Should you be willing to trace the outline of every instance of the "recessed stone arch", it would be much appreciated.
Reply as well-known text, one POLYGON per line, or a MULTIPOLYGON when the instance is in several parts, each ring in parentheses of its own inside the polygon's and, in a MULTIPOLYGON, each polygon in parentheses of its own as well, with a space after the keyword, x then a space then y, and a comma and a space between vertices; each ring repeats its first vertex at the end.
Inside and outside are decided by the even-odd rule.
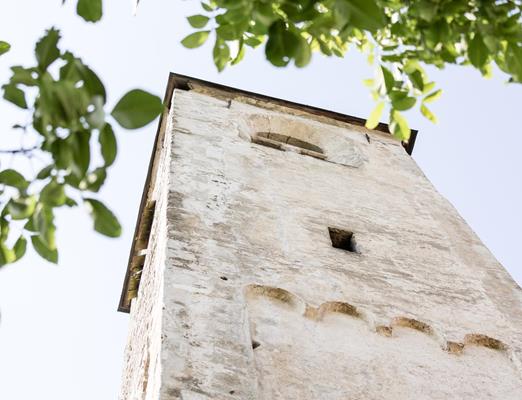
POLYGON ((345 130, 338 127, 300 118, 295 116, 278 115, 252 114, 244 119, 240 127, 240 136, 254 143, 281 150, 292 151, 327 161, 351 167, 362 167, 368 160, 364 148, 368 143, 362 133, 354 131, 352 135, 347 135, 345 130))

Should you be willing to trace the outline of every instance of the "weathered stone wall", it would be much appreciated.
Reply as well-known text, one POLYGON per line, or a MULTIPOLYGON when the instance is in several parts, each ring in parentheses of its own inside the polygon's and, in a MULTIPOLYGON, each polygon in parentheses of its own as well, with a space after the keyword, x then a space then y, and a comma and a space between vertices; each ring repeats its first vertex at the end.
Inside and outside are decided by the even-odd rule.
MULTIPOLYGON (((152 221, 151 234, 149 239, 137 298, 132 300, 128 342, 125 351, 124 367, 120 400, 158 400, 161 381, 161 370, 160 357, 162 328, 163 300, 163 277, 165 266, 168 236, 167 231, 167 217, 169 181, 170 177, 169 168, 171 157, 171 138, 169 134, 159 138, 158 144, 159 148, 154 151, 159 159, 153 173, 150 190, 146 197, 146 205, 154 204, 154 212, 152 221)), ((165 130, 172 131, 167 121, 165 130)))
MULTIPOLYGON (((522 392, 521 358, 522 340, 522 294, 518 287, 452 207, 435 190, 397 141, 384 134, 244 98, 230 98, 223 92, 176 91, 166 137, 171 140, 169 168, 166 220, 166 234, 159 228, 156 239, 168 238, 165 262, 159 256, 156 264, 166 267, 161 278, 162 266, 143 276, 138 302, 132 305, 133 325, 151 330, 147 320, 160 314, 162 340, 153 357, 161 356, 160 392, 149 399, 437 399, 519 399, 522 392), (324 160, 303 154, 287 143, 280 146, 284 151, 251 142, 259 132, 306 141, 324 150, 324 160), (331 247, 329 226, 353 232, 357 253, 331 247), (157 295, 162 296, 163 311, 157 305, 157 295)), ((144 332, 131 337, 132 353, 144 350, 133 345, 133 340, 142 344, 144 332)), ((123 399, 140 399, 129 394, 123 399)))

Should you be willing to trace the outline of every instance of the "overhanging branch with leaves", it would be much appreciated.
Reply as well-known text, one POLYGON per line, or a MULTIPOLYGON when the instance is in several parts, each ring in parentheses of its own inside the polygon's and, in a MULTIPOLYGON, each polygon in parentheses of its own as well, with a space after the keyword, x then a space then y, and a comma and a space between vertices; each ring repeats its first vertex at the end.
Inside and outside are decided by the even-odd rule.
POLYGON ((62 207, 75 207, 82 203, 92 216, 94 228, 98 233, 114 238, 121 234, 121 226, 116 217, 100 200, 93 198, 105 182, 108 170, 115 161, 117 153, 117 142, 112 126, 114 122, 127 129, 140 128, 156 118, 163 108, 161 99, 142 90, 133 90, 124 95, 108 115, 105 109, 106 97, 105 87, 95 72, 70 52, 59 50, 60 33, 55 29, 50 29, 36 45, 35 50, 36 65, 29 67, 16 66, 11 68, 12 76, 8 83, 3 86, 4 99, 30 114, 31 124, 23 128, 23 135, 32 135, 38 144, 30 147, 17 149, 0 149, 0 153, 16 156, 33 157, 37 151, 46 162, 35 176, 28 178, 15 169, 0 170, 1 209, 0 216, 0 266, 16 261, 24 256, 29 239, 38 254, 50 262, 58 263, 58 253, 55 237, 55 209, 62 207), (94 148, 99 148, 100 157, 94 157, 94 148), (101 159, 101 163, 95 164, 95 158, 101 159))

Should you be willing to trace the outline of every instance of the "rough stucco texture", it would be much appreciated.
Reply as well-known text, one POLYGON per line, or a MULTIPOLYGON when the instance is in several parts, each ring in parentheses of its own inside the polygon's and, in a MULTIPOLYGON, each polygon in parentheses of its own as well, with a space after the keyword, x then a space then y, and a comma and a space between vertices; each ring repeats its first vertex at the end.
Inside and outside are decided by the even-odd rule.
MULTIPOLYGON (((153 373, 154 390, 135 383, 122 399, 264 399, 521 399, 522 297, 518 287, 452 207, 436 191, 400 145, 387 135, 253 100, 227 97, 226 93, 176 90, 166 134, 168 163, 159 171, 168 190, 159 191, 167 210, 154 218, 166 218, 165 230, 154 231, 151 243, 167 239, 163 260, 147 262, 138 299, 132 306, 133 327, 160 317, 161 344, 148 350, 158 361, 153 373), (284 146, 283 151, 251 142, 258 132, 276 133, 311 143, 324 149, 326 161, 298 153, 292 146, 284 146), (357 253, 332 247, 328 227, 353 232, 357 253)), ((130 337, 130 351, 142 351, 131 345, 149 332, 130 337)), ((140 369, 139 364, 128 362, 127 370, 140 369)))

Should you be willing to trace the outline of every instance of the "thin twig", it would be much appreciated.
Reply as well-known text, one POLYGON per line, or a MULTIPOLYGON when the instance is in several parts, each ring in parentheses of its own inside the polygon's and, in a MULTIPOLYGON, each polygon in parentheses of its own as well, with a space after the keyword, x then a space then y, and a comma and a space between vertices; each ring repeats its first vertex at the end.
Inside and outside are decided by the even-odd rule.
POLYGON ((3 150, 5 149, 0 149, 0 154, 24 154, 29 153, 39 148, 39 146, 35 146, 33 147, 27 148, 13 149, 3 150))

